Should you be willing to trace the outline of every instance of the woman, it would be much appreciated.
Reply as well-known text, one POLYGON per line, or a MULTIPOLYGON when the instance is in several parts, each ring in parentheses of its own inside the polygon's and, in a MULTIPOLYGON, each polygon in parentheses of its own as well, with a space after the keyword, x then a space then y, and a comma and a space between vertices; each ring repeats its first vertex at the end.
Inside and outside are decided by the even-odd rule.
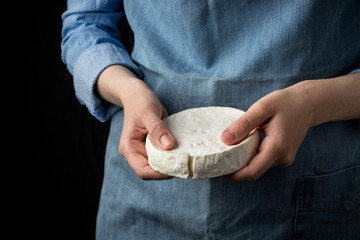
POLYGON ((101 0, 84 1, 68 0, 68 10, 64 13, 62 56, 73 76, 77 97, 100 122, 112 119, 106 154, 104 179, 97 221, 97 239, 348 239, 352 239, 360 233, 360 124, 360 24, 360 2, 353 0, 345 2, 312 0, 302 1, 169 1, 147 0, 101 0), (189 108, 213 105, 235 107, 248 111, 224 131, 220 139, 228 145, 238 143, 254 128, 262 130, 265 136, 257 154, 245 168, 227 176, 213 179, 193 180, 176 179, 156 172, 148 165, 144 143, 145 135, 150 134, 158 146, 166 150, 172 148, 176 141, 162 119, 170 114, 189 108), (121 42, 119 22, 125 14, 134 33, 135 43, 130 55, 121 42), (165 179, 169 181, 145 181, 165 179))

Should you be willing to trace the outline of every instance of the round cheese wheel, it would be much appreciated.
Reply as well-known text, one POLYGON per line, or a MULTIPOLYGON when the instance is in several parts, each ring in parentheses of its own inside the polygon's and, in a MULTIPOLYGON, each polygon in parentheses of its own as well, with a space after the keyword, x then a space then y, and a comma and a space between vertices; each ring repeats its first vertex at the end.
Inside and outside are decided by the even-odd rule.
POLYGON ((220 138, 221 133, 233 122, 245 112, 238 109, 227 107, 203 107, 201 108, 193 108, 173 114, 163 120, 169 128, 175 139, 176 143, 174 147, 170 150, 164 150, 156 146, 148 135, 146 139, 146 148, 149 165, 155 170, 161 173, 175 177, 186 178, 192 177, 193 179, 208 178, 216 177, 232 173, 247 165, 252 158, 257 152, 260 142, 260 135, 257 130, 253 131, 249 136, 238 144, 229 146, 223 143, 220 138))

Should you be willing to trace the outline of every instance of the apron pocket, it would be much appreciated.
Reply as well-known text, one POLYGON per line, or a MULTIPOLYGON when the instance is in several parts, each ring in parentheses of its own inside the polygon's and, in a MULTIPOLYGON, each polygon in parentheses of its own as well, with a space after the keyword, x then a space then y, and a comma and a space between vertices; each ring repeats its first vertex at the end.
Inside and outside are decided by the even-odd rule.
POLYGON ((329 174, 316 176, 303 177, 297 178, 297 205, 293 239, 304 239, 309 240, 314 239, 318 240, 323 239, 329 240, 334 239, 357 239, 360 235, 360 165, 329 174))

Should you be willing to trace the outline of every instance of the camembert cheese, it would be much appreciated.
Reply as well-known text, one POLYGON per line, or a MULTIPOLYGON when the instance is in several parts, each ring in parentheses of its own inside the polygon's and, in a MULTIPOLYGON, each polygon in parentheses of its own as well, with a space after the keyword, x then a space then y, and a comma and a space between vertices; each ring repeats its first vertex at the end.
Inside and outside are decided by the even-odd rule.
POLYGON ((195 179, 216 177, 232 173, 247 165, 251 159, 257 152, 260 142, 260 135, 257 130, 253 131, 249 136, 238 144, 229 146, 223 143, 220 138, 221 133, 233 122, 245 112, 238 109, 227 107, 204 107, 202 108, 194 108, 179 112, 171 115, 164 120, 174 137, 176 142, 175 146, 170 151, 163 150, 153 144, 149 135, 146 137, 146 147, 149 165, 155 170, 164 174, 176 177, 185 178, 191 177, 195 179))

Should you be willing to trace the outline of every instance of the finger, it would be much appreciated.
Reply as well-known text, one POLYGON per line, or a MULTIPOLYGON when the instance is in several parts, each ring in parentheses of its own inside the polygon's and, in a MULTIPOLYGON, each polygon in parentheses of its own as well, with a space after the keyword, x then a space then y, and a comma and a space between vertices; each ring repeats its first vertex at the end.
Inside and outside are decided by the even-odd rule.
POLYGON ((157 116, 155 115, 151 115, 144 119, 144 123, 145 127, 147 130, 149 135, 156 145, 165 150, 169 150, 170 149, 174 146, 175 142, 175 140, 166 124, 157 116))
POLYGON ((170 179, 173 177, 166 175, 162 174, 152 169, 148 163, 147 159, 142 155, 140 154, 131 154, 127 160, 130 166, 138 176, 140 178, 144 180, 163 180, 170 179))
POLYGON ((130 166, 139 177, 144 180, 163 180, 173 178, 170 176, 168 176, 160 173, 152 169, 148 163, 144 142, 142 142, 135 140, 131 140, 133 141, 129 141, 128 145, 127 150, 122 152, 122 154, 130 166))
POLYGON ((227 128, 221 135, 221 139, 225 144, 230 145, 236 144, 248 136, 251 131, 265 122, 270 115, 267 110, 263 108, 261 103, 257 102, 246 112, 231 124, 227 128))
POLYGON ((264 172, 273 166, 276 161, 277 157, 277 153, 273 150, 274 148, 272 147, 273 143, 272 143, 270 138, 265 138, 262 143, 259 149, 259 153, 252 159, 248 165, 238 171, 233 173, 226 176, 225 177, 226 179, 235 181, 254 180, 258 179, 264 172))

